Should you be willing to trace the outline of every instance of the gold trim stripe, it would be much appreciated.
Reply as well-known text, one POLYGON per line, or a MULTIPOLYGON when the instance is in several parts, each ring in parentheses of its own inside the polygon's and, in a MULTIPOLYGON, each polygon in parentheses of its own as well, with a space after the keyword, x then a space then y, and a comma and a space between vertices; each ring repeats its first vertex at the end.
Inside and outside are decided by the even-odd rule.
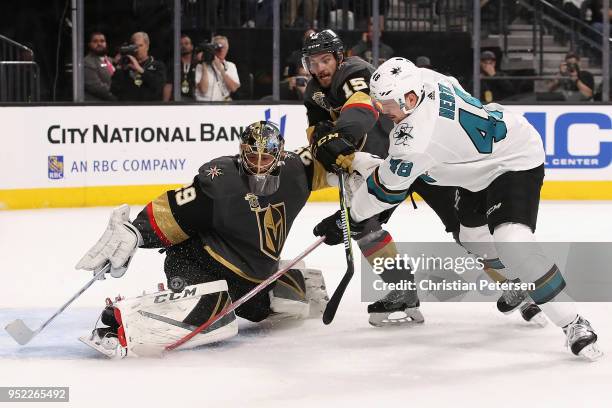
POLYGON ((305 300, 306 296, 304 289, 303 291, 296 280, 291 276, 287 274, 283 274, 279 279, 278 282, 279 282, 292 289, 301 297, 305 300), (292 285, 281 280, 283 277, 288 279, 289 280, 294 284, 292 285))
POLYGON ((204 248, 212 258, 242 278, 255 283, 260 283, 264 281, 250 276, 245 273, 239 268, 227 260, 217 253, 209 246, 205 244, 204 248))
POLYGON ((364 92, 358 91, 353 94, 344 104, 342 108, 342 110, 343 110, 349 106, 355 104, 365 104, 369 105, 373 107, 372 100, 369 95, 365 94, 364 92))
MULTIPOLYGON (((19 209, 116 206, 124 203, 132 205, 146 205, 151 199, 168 190, 173 190, 182 186, 182 184, 171 184, 169 185, 142 185, 69 187, 18 189, 8 189, 0 190, 0 210, 19 209)), ((612 181, 545 181, 541 194, 541 200, 612 200, 612 181)), ((309 202, 338 202, 338 190, 334 187, 313 192, 310 196, 309 202)), ((415 194, 415 198, 420 198, 415 194)))
MULTIPOLYGON (((209 246, 205 244, 204 248, 212 258, 223 265, 231 271, 236 274, 242 278, 255 283, 261 283, 264 279, 258 279, 250 276, 245 273, 239 268, 227 260, 217 253, 209 246)), ((296 288, 289 284, 280 280, 276 281, 278 282, 291 289, 292 289, 301 296, 305 297, 305 293, 300 293, 296 288)), ((286 274, 282 276, 287 276, 286 274)), ((296 287, 299 288, 299 286, 296 287)))
POLYGON ((167 239, 173 244, 177 244, 184 241, 189 238, 189 237, 178 224, 171 210, 167 193, 164 193, 152 202, 152 209, 154 218, 157 225, 167 239))

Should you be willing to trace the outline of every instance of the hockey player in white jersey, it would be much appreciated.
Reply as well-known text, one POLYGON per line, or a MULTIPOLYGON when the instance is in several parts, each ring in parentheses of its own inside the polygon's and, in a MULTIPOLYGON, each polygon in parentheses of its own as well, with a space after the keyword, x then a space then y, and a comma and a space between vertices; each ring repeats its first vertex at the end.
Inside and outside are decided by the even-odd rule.
POLYGON ((484 105, 463 90, 456 80, 427 69, 419 68, 405 58, 393 58, 380 66, 372 76, 370 84, 371 95, 383 113, 394 121, 395 125, 390 134, 389 156, 381 163, 353 195, 350 211, 352 231, 359 232, 360 222, 397 205, 405 199, 409 188, 416 178, 424 174, 429 182, 441 185, 459 186, 457 207, 462 228, 461 241, 468 243, 468 250, 475 253, 495 251, 501 260, 521 281, 535 283, 535 289, 528 292, 533 301, 540 306, 552 322, 563 329, 569 347, 574 354, 593 360, 602 355, 596 344, 597 336, 588 321, 577 313, 575 305, 565 292, 565 281, 555 263, 547 258, 534 236, 541 188, 544 176, 544 150, 539 133, 521 116, 506 110, 499 104, 484 105), (477 225, 473 220, 482 218, 484 213, 488 225, 477 225))

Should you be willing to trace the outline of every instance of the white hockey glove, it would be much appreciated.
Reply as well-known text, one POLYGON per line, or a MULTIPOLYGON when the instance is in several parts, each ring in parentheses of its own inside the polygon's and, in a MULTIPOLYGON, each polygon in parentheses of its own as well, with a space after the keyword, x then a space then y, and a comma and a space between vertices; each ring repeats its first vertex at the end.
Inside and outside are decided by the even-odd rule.
POLYGON ((130 209, 128 205, 124 204, 114 209, 112 213, 107 227, 103 235, 98 241, 83 257, 77 264, 75 269, 80 269, 97 271, 104 266, 107 262, 111 263, 110 273, 112 277, 118 278, 124 275, 133 256, 138 246, 142 244, 142 237, 139 231, 130 223, 129 216, 130 209))

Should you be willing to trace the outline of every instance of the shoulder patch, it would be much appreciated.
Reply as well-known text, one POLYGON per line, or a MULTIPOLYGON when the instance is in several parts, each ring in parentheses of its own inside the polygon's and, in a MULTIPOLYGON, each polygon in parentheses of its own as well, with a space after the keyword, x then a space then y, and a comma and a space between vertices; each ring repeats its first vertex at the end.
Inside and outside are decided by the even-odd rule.
POLYGON ((401 145, 405 146, 409 145, 409 139, 414 139, 411 133, 414 127, 407 123, 403 123, 396 128, 393 133, 394 145, 401 145))
POLYGON ((223 175, 222 169, 220 168, 216 165, 212 166, 211 166, 207 169, 205 169, 205 173, 208 178, 209 176, 211 180, 214 180, 215 178, 223 175))

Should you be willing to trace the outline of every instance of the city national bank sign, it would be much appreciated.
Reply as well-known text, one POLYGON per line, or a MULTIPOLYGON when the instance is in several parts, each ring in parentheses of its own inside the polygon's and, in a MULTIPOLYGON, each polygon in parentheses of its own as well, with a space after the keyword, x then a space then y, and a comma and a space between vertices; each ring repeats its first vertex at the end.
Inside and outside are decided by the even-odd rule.
MULTIPOLYGON (((181 183, 190 180, 202 164, 218 156, 237 154, 239 136, 247 125, 256 120, 271 120, 277 124, 284 135, 290 129, 296 139, 305 138, 305 126, 295 129, 289 127, 291 112, 263 106, 257 107, 232 106, 216 107, 208 106, 199 108, 200 115, 194 115, 190 120, 182 121, 174 115, 165 115, 168 119, 163 126, 153 125, 142 119, 136 123, 132 120, 125 121, 129 126, 114 119, 111 123, 92 123, 86 126, 65 125, 73 121, 65 120, 50 124, 44 131, 49 152, 45 159, 47 163, 47 175, 49 180, 64 180, 86 174, 95 177, 104 174, 122 174, 133 182, 156 183, 172 182, 181 183), (245 110, 253 111, 251 115, 245 115, 245 110), (174 175, 170 181, 165 175, 174 175), (142 176, 138 181, 133 176, 142 176), (208 121, 197 121, 201 118, 208 121), (201 114, 207 111, 208 115, 201 114)), ((293 122, 298 123, 303 122, 296 118, 293 122)))

